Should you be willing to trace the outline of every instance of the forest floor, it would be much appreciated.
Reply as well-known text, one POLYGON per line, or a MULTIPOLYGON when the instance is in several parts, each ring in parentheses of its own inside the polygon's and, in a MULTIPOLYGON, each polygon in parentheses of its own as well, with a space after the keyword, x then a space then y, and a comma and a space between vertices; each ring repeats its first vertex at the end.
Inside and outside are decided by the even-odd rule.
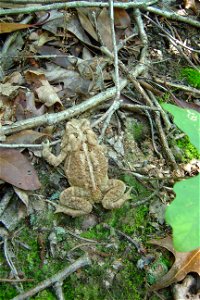
MULTIPOLYGON (((173 185, 181 177, 194 175, 185 166, 192 165, 191 161, 199 158, 199 154, 187 137, 173 122, 172 117, 162 109, 161 103, 170 103, 180 107, 199 109, 200 89, 200 79, 195 77, 200 62, 199 1, 170 1, 165 4, 161 1, 145 1, 146 5, 133 7, 132 2, 123 1, 121 8, 114 8, 114 19, 112 19, 112 1, 97 3, 96 7, 83 6, 77 1, 69 8, 54 3, 42 1, 24 5, 23 0, 1 2, 1 52, 2 62, 0 72, 1 82, 0 95, 1 141, 0 154, 1 182, 0 223, 1 248, 0 257, 0 299, 51 299, 84 300, 165 300, 178 299, 174 278, 165 288, 162 278, 170 269, 174 261, 173 255, 165 248, 150 244, 151 240, 172 236, 171 227, 165 223, 165 210, 174 198, 173 185), (108 160, 108 177, 122 180, 131 191, 131 197, 121 207, 111 210, 104 209, 101 203, 95 204, 91 213, 76 217, 61 213, 55 213, 55 205, 59 203, 59 194, 69 186, 62 163, 56 167, 50 165, 42 156, 42 143, 48 138, 54 153, 58 156, 66 122, 75 118, 89 120, 100 144, 105 147, 108 160), (58 273, 71 265, 73 271, 62 276, 58 273), (157 282, 157 288, 149 288, 157 282), (51 278, 49 283, 42 282, 51 278)), ((182 299, 197 299, 197 284, 186 291, 182 299)), ((197 281, 197 276, 193 272, 192 277, 197 281)), ((80 172, 74 167, 75 174, 80 172)))

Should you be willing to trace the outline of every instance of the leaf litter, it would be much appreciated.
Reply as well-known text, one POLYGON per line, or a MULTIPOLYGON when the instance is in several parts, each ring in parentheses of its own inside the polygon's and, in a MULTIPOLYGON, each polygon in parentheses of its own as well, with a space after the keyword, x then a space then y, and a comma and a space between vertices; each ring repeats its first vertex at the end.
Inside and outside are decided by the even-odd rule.
MULTIPOLYGON (((113 52, 113 46, 108 8, 79 8, 65 11, 51 10, 47 20, 45 12, 36 12, 33 17, 34 22, 21 16, 11 16, 9 26, 5 18, 2 30, 4 31, 2 48, 3 64, 0 73, 2 81, 0 89, 0 119, 3 128, 9 125, 14 126, 16 121, 23 121, 63 111, 82 103, 91 97, 105 91, 115 83, 115 78, 112 58, 101 52, 102 46, 113 52), (28 22, 28 24, 19 24, 20 29, 29 27, 31 22, 41 24, 40 26, 14 32, 12 41, 5 32, 12 31, 17 22, 28 22)), ((138 217, 130 203, 125 205, 126 213, 121 209, 121 217, 114 211, 112 217, 97 207, 95 211, 95 219, 90 228, 83 228, 68 217, 57 219, 54 224, 61 226, 62 234, 57 230, 55 236, 56 240, 54 253, 57 258, 63 257, 73 258, 77 255, 79 247, 74 238, 68 239, 69 245, 65 252, 64 236, 67 222, 71 231, 78 232, 78 236, 94 231, 97 236, 99 228, 106 222, 114 225, 107 241, 105 236, 102 240, 107 247, 92 247, 94 260, 106 276, 97 287, 101 299, 105 298, 105 290, 110 289, 113 300, 131 297, 141 299, 145 298, 154 299, 150 292, 144 290, 144 284, 139 292, 128 286, 128 280, 133 281, 132 276, 137 281, 138 270, 136 264, 139 257, 130 258, 130 244, 121 251, 122 243, 114 232, 116 227, 134 238, 146 241, 145 230, 152 236, 158 236, 167 231, 164 223, 163 212, 173 195, 170 189, 177 177, 170 179, 172 173, 161 144, 153 113, 150 109, 150 118, 146 110, 137 110, 135 104, 147 105, 143 98, 145 94, 140 94, 133 84, 133 78, 121 93, 123 104, 118 112, 114 114, 106 131, 104 142, 107 145, 111 176, 124 177, 125 181, 132 185, 133 201, 145 201, 140 208, 151 210, 144 217, 139 226, 136 225, 138 217), (106 251, 111 249, 113 256, 117 257, 116 261, 109 260, 109 268, 102 269, 105 263, 106 251), (153 197, 152 205, 148 206, 149 191, 160 189, 163 193, 158 193, 158 197, 153 197), (127 268, 132 259, 131 268, 127 276, 127 268), (129 295, 122 295, 122 290, 128 290, 129 295), (128 105, 134 107, 135 111, 127 110, 128 105), (146 189, 144 194, 141 187, 144 185, 146 189), (162 190, 161 179, 166 190, 162 190), (146 225, 152 229, 144 229, 146 225), (118 221, 116 225, 115 217, 118 221)), ((40 158, 40 151, 22 148, 21 150, 0 148, 0 169, 1 179, 13 186, 18 197, 10 202, 1 217, 0 221, 10 231, 16 230, 21 220, 28 216, 32 223, 30 227, 39 229, 44 221, 44 199, 57 199, 59 192, 66 188, 66 182, 62 182, 63 170, 50 168, 40 158), (42 217, 33 212, 38 210, 36 204, 30 209, 32 200, 41 207, 42 217), (55 174, 59 173, 58 180, 51 180, 49 175, 55 174), (31 161, 26 158, 27 152, 31 161)), ((179 61, 184 66, 184 58, 171 42, 167 43, 167 38, 162 36, 150 21, 144 18, 145 28, 148 34, 149 50, 147 65, 151 62, 150 67, 142 76, 142 80, 150 82, 151 87, 163 92, 166 80, 180 82, 174 75, 180 66, 179 61), (152 82, 152 73, 164 81, 160 87, 152 82)), ((136 20, 131 11, 114 8, 114 21, 120 69, 120 80, 135 68, 145 45, 136 20)), ((158 290, 184 279, 189 272, 200 273, 197 265, 198 249, 188 253, 179 253, 174 251, 171 240, 165 239, 161 244, 175 255, 175 261, 170 271, 157 283, 152 286, 150 290, 158 290)), ((7 136, 4 144, 38 144, 50 135, 45 133, 50 131, 55 139, 60 138, 64 126, 55 124, 49 128, 36 126, 35 130, 23 128, 20 132, 7 136)), ((82 114, 95 123, 95 130, 100 136, 104 121, 98 121, 110 106, 112 101, 82 114)), ((184 95, 179 89, 173 92, 178 100, 173 97, 170 99, 182 107, 198 110, 198 104, 194 104, 195 94, 184 95)), ((160 22, 165 29, 171 29, 175 36, 186 38, 184 29, 178 27, 178 21, 173 22, 160 18, 160 22)), ((198 1, 185 1, 181 6, 194 16, 197 12, 198 1)), ((191 35, 190 46, 195 48, 198 43, 195 29, 190 27, 191 35)), ((185 49, 188 58, 194 63, 198 61, 198 54, 191 53, 185 49)), ((52 225, 47 225, 49 237, 53 231, 52 225)), ((182 171, 181 174, 193 176, 193 172, 182 171)), ((78 276, 84 282, 84 274, 82 270, 78 276)), ((146 275, 141 273, 138 287, 146 275)), ((87 246, 80 247, 85 253, 89 251, 87 246)), ((93 287, 97 284, 89 274, 93 287)), ((55 153, 59 153, 59 146, 56 145, 55 153)), ((176 12, 177 8, 175 4, 170 4, 176 12)), ((47 235, 41 233, 46 243, 47 235)), ((176 127, 174 134, 181 134, 176 127)), ((148 265, 151 261, 144 257, 148 265)), ((4 183, 3 190, 8 187, 4 183)), ((51 224, 55 217, 51 216, 51 224)), ((147 249, 150 254, 154 250, 147 249)), ((153 19, 158 22, 158 18, 153 19)))

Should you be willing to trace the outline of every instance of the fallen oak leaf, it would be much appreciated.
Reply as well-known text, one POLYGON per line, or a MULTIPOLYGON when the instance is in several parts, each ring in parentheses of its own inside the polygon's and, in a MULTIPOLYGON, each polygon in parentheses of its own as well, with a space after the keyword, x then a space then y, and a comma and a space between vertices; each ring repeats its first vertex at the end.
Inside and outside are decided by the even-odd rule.
POLYGON ((167 287, 173 283, 178 282, 184 279, 188 273, 193 272, 198 273, 200 277, 200 248, 197 249, 189 252, 178 252, 174 249, 173 245, 172 238, 168 236, 168 237, 165 238, 160 240, 153 240, 149 241, 149 243, 163 247, 172 252, 175 258, 174 264, 172 266, 168 273, 163 276, 162 277, 157 283, 153 284, 150 288, 150 290, 158 290, 167 287))
POLYGON ((13 185, 21 189, 26 190, 35 190, 39 189, 41 185, 38 178, 37 174, 35 170, 31 164, 21 152, 14 149, 10 149, 0 148, 0 179, 13 185))

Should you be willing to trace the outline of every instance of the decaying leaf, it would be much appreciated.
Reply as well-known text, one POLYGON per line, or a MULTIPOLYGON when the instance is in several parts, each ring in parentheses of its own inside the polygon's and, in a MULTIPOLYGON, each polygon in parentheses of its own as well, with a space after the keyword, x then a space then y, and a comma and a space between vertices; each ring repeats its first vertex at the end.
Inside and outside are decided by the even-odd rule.
POLYGON ((40 183, 37 174, 35 170, 31 164, 25 157, 25 156, 18 151, 14 149, 10 149, 0 148, 0 179, 1 179, 19 188, 26 190, 36 190, 40 188, 40 183))
POLYGON ((131 22, 129 14, 127 13, 125 9, 118 8, 114 8, 114 23, 116 27, 121 29, 125 29, 130 26, 131 22))
POLYGON ((8 82, 7 83, 1 84, 0 85, 0 95, 1 95, 12 98, 15 96, 18 89, 23 88, 22 86, 17 86, 17 85, 15 86, 8 82))
POLYGON ((104 44, 111 52, 113 49, 112 38, 111 33, 110 20, 109 13, 107 9, 108 8, 103 8, 100 13, 97 19, 97 25, 99 32, 99 33, 104 44))
POLYGON ((45 110, 45 105, 43 105, 38 108, 36 106, 34 93, 29 91, 25 93, 21 90, 20 90, 17 97, 16 97, 14 102, 15 108, 15 116, 17 120, 23 120, 31 117, 40 116, 44 114, 45 110))
POLYGON ((10 201, 8 205, 3 213, 0 217, 0 221, 9 231, 13 231, 19 224, 20 221, 25 218, 28 214, 26 206, 21 202, 23 201, 10 201))
POLYGON ((16 187, 14 187, 14 190, 15 192, 23 203, 26 205, 27 208, 29 204, 29 196, 26 191, 23 190, 16 187))
POLYGON ((95 31, 93 26, 88 17, 87 18, 87 13, 89 13, 89 9, 80 8, 78 9, 77 10, 79 18, 80 21, 82 26, 86 32, 87 32, 97 41, 98 41, 98 37, 96 31, 95 31))
POLYGON ((59 50, 56 48, 52 46, 41 46, 37 51, 39 54, 44 55, 53 55, 56 57, 52 58, 51 57, 51 61, 55 63, 55 64, 67 69, 71 69, 71 70, 75 68, 75 65, 77 61, 77 58, 67 55, 63 53, 59 50))
POLYGON ((46 70, 43 70, 47 79, 50 81, 48 82, 57 83, 63 83, 64 87, 63 87, 65 91, 64 92, 66 97, 68 97, 72 95, 81 94, 85 95, 84 94, 88 95, 88 92, 91 86, 91 80, 84 79, 77 71, 71 70, 67 70, 58 66, 54 64, 50 64, 46 65, 46 70))
POLYGON ((28 24, 12 23, 1 23, 0 30, 0 34, 5 33, 9 33, 15 31, 24 29, 32 27, 34 25, 28 24))
POLYGON ((200 275, 200 248, 197 249, 190 252, 176 252, 173 246, 172 240, 170 236, 160 240, 151 240, 150 243, 153 244, 163 247, 172 252, 175 258, 174 264, 172 266, 168 273, 161 278, 160 281, 150 287, 151 290, 158 290, 167 287, 173 283, 178 282, 184 279, 188 273, 193 272, 194 272, 200 275))
POLYGON ((37 94, 40 101, 46 105, 47 107, 51 107, 53 105, 57 102, 61 104, 62 106, 60 99, 54 89, 53 86, 50 85, 46 78, 44 74, 40 72, 31 70, 29 70, 25 72, 25 77, 28 83, 32 85, 34 87, 33 88, 37 94))
POLYGON ((42 139, 43 138, 47 136, 47 134, 39 132, 32 130, 24 130, 22 131, 14 134, 8 137, 7 136, 6 143, 13 144, 33 144, 37 141, 42 139))

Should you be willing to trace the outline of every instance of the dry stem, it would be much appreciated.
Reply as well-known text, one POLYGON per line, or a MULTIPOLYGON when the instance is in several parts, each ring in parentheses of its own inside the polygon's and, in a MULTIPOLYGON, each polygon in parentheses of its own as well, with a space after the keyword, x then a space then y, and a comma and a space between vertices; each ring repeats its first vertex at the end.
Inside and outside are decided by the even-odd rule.
POLYGON ((66 267, 62 270, 56 274, 49 278, 45 280, 38 284, 35 288, 31 289, 28 291, 13 298, 12 300, 21 300, 26 299, 33 296, 37 293, 54 284, 63 280, 78 269, 87 265, 91 265, 91 261, 89 257, 86 255, 85 255, 81 257, 72 264, 70 266, 66 267))

